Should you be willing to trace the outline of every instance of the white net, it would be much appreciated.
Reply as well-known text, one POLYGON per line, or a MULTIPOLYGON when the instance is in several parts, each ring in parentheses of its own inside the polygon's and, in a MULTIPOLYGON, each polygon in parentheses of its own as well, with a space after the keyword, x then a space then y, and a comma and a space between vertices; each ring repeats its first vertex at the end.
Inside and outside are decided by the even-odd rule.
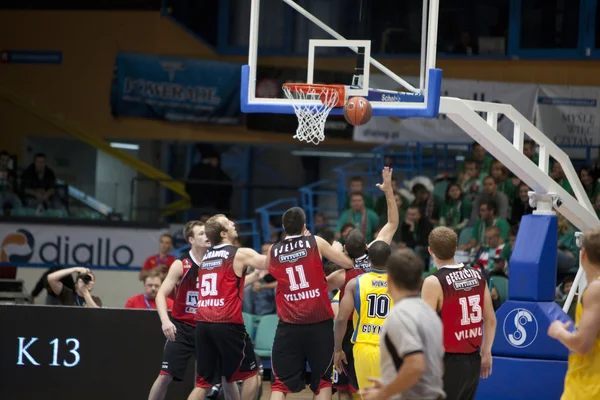
POLYGON ((296 135, 292 138, 305 142, 317 145, 325 139, 324 131, 326 120, 332 108, 338 104, 339 100, 339 90, 335 87, 319 86, 287 84, 283 86, 284 93, 290 100, 300 100, 292 103, 298 119, 298 126, 296 135), (304 101, 312 101, 310 104, 304 101))

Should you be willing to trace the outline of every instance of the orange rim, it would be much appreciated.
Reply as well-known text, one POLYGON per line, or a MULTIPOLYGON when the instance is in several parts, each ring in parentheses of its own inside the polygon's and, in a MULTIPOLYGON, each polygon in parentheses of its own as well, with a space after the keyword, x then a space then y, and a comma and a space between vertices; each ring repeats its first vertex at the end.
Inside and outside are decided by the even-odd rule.
POLYGON ((336 103, 332 107, 340 107, 344 106, 345 100, 345 85, 337 85, 331 84, 327 85, 323 84, 290 83, 284 83, 283 86, 292 92, 299 93, 305 93, 312 89, 317 90, 315 91, 321 90, 320 100, 324 103, 327 99, 325 93, 330 91, 334 91, 338 93, 338 99, 336 103))

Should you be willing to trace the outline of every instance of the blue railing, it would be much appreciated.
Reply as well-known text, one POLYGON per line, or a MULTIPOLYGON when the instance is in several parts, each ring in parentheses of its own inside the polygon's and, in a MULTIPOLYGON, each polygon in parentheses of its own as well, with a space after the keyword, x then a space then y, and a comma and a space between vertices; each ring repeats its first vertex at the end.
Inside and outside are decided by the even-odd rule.
POLYGON ((274 201, 256 209, 255 212, 259 214, 260 222, 260 229, 262 234, 263 242, 267 243, 271 243, 271 234, 274 232, 281 232, 284 230, 280 227, 271 227, 271 217, 276 216, 281 217, 285 211, 291 207, 298 206, 298 198, 285 198, 274 201))
POLYGON ((333 189, 335 183, 331 180, 322 180, 312 184, 304 186, 300 188, 301 200, 301 206, 306 214, 308 230, 312 232, 316 232, 314 222, 315 216, 317 212, 330 213, 335 213, 336 216, 339 215, 339 200, 336 208, 323 207, 319 203, 323 200, 323 196, 331 196, 337 199, 338 198, 338 194, 337 190, 333 189))

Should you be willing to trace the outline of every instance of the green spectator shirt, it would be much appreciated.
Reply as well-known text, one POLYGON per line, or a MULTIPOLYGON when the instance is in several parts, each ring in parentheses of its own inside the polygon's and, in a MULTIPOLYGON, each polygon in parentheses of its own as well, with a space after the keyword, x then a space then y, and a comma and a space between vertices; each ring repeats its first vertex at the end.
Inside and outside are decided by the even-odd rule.
POLYGON ((510 225, 506 219, 502 218, 495 218, 492 223, 488 225, 486 222, 479 219, 475 222, 473 230, 473 234, 472 238, 476 240, 478 244, 483 246, 487 246, 487 243, 485 235, 485 230, 487 227, 496 226, 500 229, 500 237, 506 242, 508 242, 509 238, 510 225))
MULTIPOLYGON (((357 229, 361 228, 363 213, 358 213, 354 212, 350 209, 343 211, 340 217, 337 225, 336 232, 340 232, 342 227, 346 223, 352 223, 357 229)), ((379 218, 375 212, 371 209, 366 209, 366 235, 365 233, 366 241, 368 242, 372 241, 373 231, 378 228, 379 224, 379 218)))

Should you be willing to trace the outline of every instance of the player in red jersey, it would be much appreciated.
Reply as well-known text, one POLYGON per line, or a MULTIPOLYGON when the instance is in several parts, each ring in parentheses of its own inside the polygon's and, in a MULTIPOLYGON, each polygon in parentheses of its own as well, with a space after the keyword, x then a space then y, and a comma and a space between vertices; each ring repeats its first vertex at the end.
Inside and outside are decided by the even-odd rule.
MULTIPOLYGON (((383 183, 375 185, 384 192, 386 198, 388 222, 380 231, 374 241, 367 245, 365 237, 360 229, 354 229, 348 235, 345 241, 345 250, 354 263, 353 269, 347 270, 338 270, 327 277, 329 290, 338 289, 340 292, 339 299, 341 303, 346 285, 355 278, 363 273, 371 270, 372 266, 368 256, 368 249, 375 241, 383 241, 390 245, 398 228, 399 222, 398 206, 395 199, 392 182, 392 168, 385 167, 382 172, 383 183)), ((358 386, 354 369, 353 346, 351 340, 353 333, 353 312, 348 319, 342 347, 347 361, 341 373, 338 374, 338 383, 334 384, 334 388, 341 392, 345 398, 349 398, 349 393, 357 393, 358 386)))
MULTIPOLYGON (((204 223, 200 221, 189 221, 184 228, 184 236, 192 248, 189 252, 173 262, 166 278, 162 284, 156 297, 157 308, 162 324, 162 329, 167 339, 163 352, 163 359, 160 373, 150 391, 149 400, 161 400, 165 398, 168 387, 172 380, 179 381, 183 380, 190 357, 195 357, 195 323, 194 319, 198 297, 198 269, 200 261, 211 244, 206 237, 204 223), (173 313, 170 318, 167 309, 167 297, 172 293, 175 288, 173 313)), ((229 392, 238 393, 237 387, 233 384, 227 384, 224 388, 229 392)))
POLYGON ((457 235, 451 228, 437 227, 429 234, 429 251, 439 271, 425 279, 422 290, 422 298, 441 316, 444 334, 444 390, 447 395, 447 400, 474 400, 480 376, 485 379, 492 373, 492 358, 491 351, 496 329, 496 319, 491 296, 484 277, 478 270, 455 263, 454 258, 458 240, 457 235))
POLYGON ((333 312, 328 295, 328 287, 322 261, 322 256, 344 268, 350 269, 353 265, 352 261, 341 252, 334 250, 328 242, 317 236, 312 236, 306 232, 306 219, 303 209, 294 206, 283 214, 283 227, 287 237, 271 247, 268 258, 269 272, 277 281, 276 298, 277 313, 280 321, 276 331, 272 351, 272 372, 271 399, 284 399, 287 393, 299 392, 305 388, 303 376, 307 360, 311 370, 311 388, 317 399, 331 399, 333 342, 333 312))
POLYGON ((242 400, 256 400, 258 385, 258 367, 251 339, 246 331, 242 314, 242 306, 247 265, 260 269, 266 269, 266 257, 249 248, 239 248, 231 244, 238 236, 233 222, 220 214, 210 218, 205 225, 206 235, 212 245, 203 256, 198 273, 200 290, 195 318, 196 324, 197 382, 194 390, 187 400, 203 400, 211 387, 220 382, 222 377, 228 382, 243 381, 241 396, 242 400))

